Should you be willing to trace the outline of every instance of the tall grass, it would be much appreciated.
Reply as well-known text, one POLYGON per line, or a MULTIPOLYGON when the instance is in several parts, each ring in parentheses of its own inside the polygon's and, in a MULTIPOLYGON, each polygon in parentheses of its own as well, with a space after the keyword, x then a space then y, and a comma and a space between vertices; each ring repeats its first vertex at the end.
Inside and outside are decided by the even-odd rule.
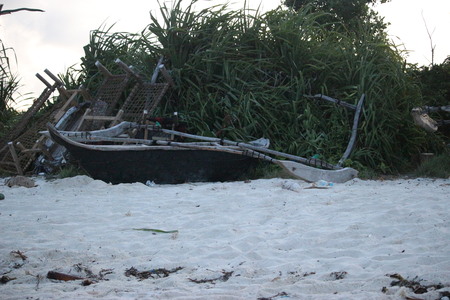
POLYGON ((428 160, 424 162, 415 170, 414 175, 417 176, 431 177, 440 178, 446 178, 446 179, 450 178, 450 152, 448 151, 434 157, 433 157, 428 160))
POLYGON ((158 114, 169 114, 177 110, 194 133, 240 140, 246 140, 263 136, 270 138, 275 149, 303 156, 318 156, 331 162, 337 162, 344 151, 350 135, 353 113, 335 105, 310 99, 304 95, 321 93, 355 104, 364 92, 366 98, 356 149, 347 164, 387 172, 402 170, 411 163, 411 158, 426 146, 426 135, 414 126, 409 114, 411 108, 421 102, 420 92, 409 76, 409 69, 401 55, 385 34, 383 24, 372 15, 350 31, 342 24, 324 24, 319 21, 325 14, 304 9, 296 12, 280 8, 264 14, 246 10, 230 10, 224 5, 198 11, 193 9, 194 2, 183 9, 179 0, 171 8, 161 3, 159 15, 151 15, 151 22, 140 34, 112 33, 107 30, 92 31, 90 43, 86 46, 80 78, 85 81, 97 77, 93 64, 98 58, 106 65, 118 57, 150 75, 159 56, 163 55, 176 85, 159 108, 158 114))
POLYGON ((19 80, 16 75, 15 76, 11 70, 11 57, 15 57, 14 50, 5 46, 0 38, 0 139, 9 129, 8 127, 11 122, 17 115, 16 111, 11 107, 15 103, 14 96, 19 87, 19 80))

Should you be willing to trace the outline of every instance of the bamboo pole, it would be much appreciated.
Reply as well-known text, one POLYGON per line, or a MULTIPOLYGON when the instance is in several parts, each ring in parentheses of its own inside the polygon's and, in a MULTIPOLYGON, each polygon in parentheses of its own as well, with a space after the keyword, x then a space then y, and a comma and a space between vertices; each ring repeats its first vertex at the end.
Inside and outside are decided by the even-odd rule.
POLYGON ((349 109, 356 110, 356 106, 352 104, 336 99, 325 95, 319 94, 317 94, 313 96, 309 95, 305 95, 305 97, 310 98, 318 99, 327 101, 332 102, 336 104, 344 107, 349 109))
POLYGON ((14 147, 13 142, 9 142, 8 145, 9 149, 15 165, 17 171, 19 175, 23 175, 23 171, 21 167, 20 166, 20 161, 17 155, 17 153, 14 147))
POLYGON ((359 121, 363 105, 365 98, 365 94, 362 94, 362 95, 357 105, 354 118, 352 129, 351 137, 348 144, 346 149, 342 157, 339 161, 337 165, 341 167, 344 162, 350 155, 353 150, 356 140, 359 121))
POLYGON ((285 158, 302 163, 312 166, 317 167, 321 167, 334 170, 342 169, 342 167, 333 165, 317 159, 312 158, 310 159, 305 158, 273 150, 241 142, 236 142, 223 139, 207 137, 199 136, 180 132, 172 130, 161 129, 162 132, 179 136, 195 139, 226 144, 231 145, 238 146, 242 148, 249 149, 266 153, 285 158))

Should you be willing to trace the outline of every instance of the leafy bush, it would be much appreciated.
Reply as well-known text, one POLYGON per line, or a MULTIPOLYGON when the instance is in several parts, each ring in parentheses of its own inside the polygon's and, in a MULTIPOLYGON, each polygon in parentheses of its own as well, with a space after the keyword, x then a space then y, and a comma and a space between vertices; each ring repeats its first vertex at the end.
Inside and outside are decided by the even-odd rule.
POLYGON ((11 72, 10 63, 10 56, 15 53, 12 48, 7 48, 3 43, 0 39, 0 138, 7 133, 9 129, 8 125, 18 114, 13 110, 11 106, 14 102, 14 94, 17 90, 19 86, 19 81, 17 77, 11 72))
POLYGON ((193 10, 194 1, 183 10, 180 0, 170 8, 162 3, 159 16, 151 15, 151 22, 140 34, 110 33, 110 29, 92 31, 90 43, 86 47, 79 78, 94 87, 97 74, 94 64, 97 59, 114 71, 113 61, 116 57, 136 67, 149 77, 158 58, 164 56, 176 84, 156 113, 163 115, 178 111, 181 117, 189 124, 191 132, 204 135, 224 137, 237 140, 247 140, 263 136, 271 139, 273 149, 308 157, 314 155, 331 162, 337 162, 344 151, 350 136, 353 113, 341 107, 311 99, 304 96, 321 93, 354 104, 365 94, 366 101, 359 129, 358 143, 351 157, 351 163, 380 172, 392 172, 402 170, 411 165, 411 158, 427 147, 430 137, 414 125, 410 116, 411 108, 422 104, 420 90, 412 79, 412 73, 399 51, 388 39, 382 22, 372 11, 349 31, 342 23, 324 24, 317 20, 325 15, 321 12, 312 12, 307 8, 296 11, 279 8, 264 14, 243 10, 233 11, 224 6, 217 6, 199 11, 193 10))
MULTIPOLYGON (((415 70, 415 75, 420 87, 423 97, 423 101, 422 105, 438 107, 450 105, 450 56, 441 64, 437 64, 425 67, 415 70)), ((439 153, 443 152, 443 145, 450 142, 450 124, 440 124, 438 132, 433 135, 438 135, 430 141, 426 150, 439 153)), ((446 120, 450 120, 450 116, 449 112, 439 111, 430 113, 430 116, 437 121, 446 120)))
POLYGON ((421 177, 449 178, 450 178, 450 154, 447 150, 447 153, 443 153, 435 156, 423 162, 418 168, 415 172, 415 175, 421 177))
POLYGON ((80 175, 86 175, 86 172, 78 167, 74 165, 67 165, 62 168, 58 174, 58 178, 62 179, 65 178, 74 177, 80 175))
POLYGON ((418 78, 423 96, 424 103, 430 106, 441 106, 450 104, 450 56, 441 64, 437 64, 429 66, 423 67, 416 71, 416 75, 418 78))

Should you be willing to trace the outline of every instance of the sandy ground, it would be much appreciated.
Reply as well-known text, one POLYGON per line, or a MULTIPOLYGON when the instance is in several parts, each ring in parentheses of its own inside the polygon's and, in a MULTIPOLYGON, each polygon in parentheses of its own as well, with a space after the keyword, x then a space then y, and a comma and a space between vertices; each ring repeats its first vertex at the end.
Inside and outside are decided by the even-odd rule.
POLYGON ((311 184, 296 180, 276 179, 262 179, 249 182, 207 183, 147 186, 141 183, 112 185, 83 176, 51 181, 35 177, 37 187, 6 187, 0 178, 0 192, 6 196, 0 203, 0 299, 7 299, 310 299, 447 299, 450 291, 450 180, 421 179, 382 181, 365 181, 357 179, 323 189, 311 188, 311 184), (57 272, 82 278, 78 280, 64 281, 47 278, 50 272, 57 272))

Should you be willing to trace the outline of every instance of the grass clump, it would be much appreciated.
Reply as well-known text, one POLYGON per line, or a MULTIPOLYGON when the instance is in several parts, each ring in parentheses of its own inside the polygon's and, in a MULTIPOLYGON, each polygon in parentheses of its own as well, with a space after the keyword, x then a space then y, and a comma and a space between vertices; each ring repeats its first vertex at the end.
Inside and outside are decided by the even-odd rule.
POLYGON ((61 179, 66 178, 74 177, 80 175, 86 175, 86 172, 78 167, 74 165, 68 165, 64 167, 63 167, 59 173, 58 173, 57 177, 61 179))
POLYGON ((442 154, 437 155, 423 162, 418 168, 415 172, 415 176, 422 177, 445 178, 450 178, 450 151, 442 154))
POLYGON ((425 148, 436 153, 441 150, 433 146, 442 144, 438 136, 430 136, 413 124, 410 114, 412 108, 424 105, 420 89, 410 66, 405 61, 402 53, 389 39, 382 19, 373 12, 368 14, 350 29, 339 21, 322 23, 327 12, 312 11, 306 8, 295 11, 281 7, 263 14, 258 11, 232 10, 225 6, 215 6, 199 11, 194 8, 195 0, 185 2, 177 0, 170 7, 160 2, 160 10, 150 15, 151 21, 139 34, 109 32, 111 27, 93 31, 78 73, 71 72, 65 78, 94 90, 100 79, 94 62, 98 60, 114 73, 118 70, 113 61, 118 58, 137 69, 147 78, 151 78, 156 62, 161 56, 175 83, 154 113, 160 116, 166 116, 178 111, 181 120, 189 125, 188 131, 196 134, 245 141, 263 137, 270 139, 272 149, 304 157, 318 156, 329 163, 337 163, 346 148, 351 132, 353 112, 329 103, 312 99, 306 95, 324 94, 355 105, 363 93, 366 98, 359 125, 356 147, 350 157, 353 166, 361 171, 367 170, 367 178, 379 174, 394 174, 410 168, 414 156, 425 148))

